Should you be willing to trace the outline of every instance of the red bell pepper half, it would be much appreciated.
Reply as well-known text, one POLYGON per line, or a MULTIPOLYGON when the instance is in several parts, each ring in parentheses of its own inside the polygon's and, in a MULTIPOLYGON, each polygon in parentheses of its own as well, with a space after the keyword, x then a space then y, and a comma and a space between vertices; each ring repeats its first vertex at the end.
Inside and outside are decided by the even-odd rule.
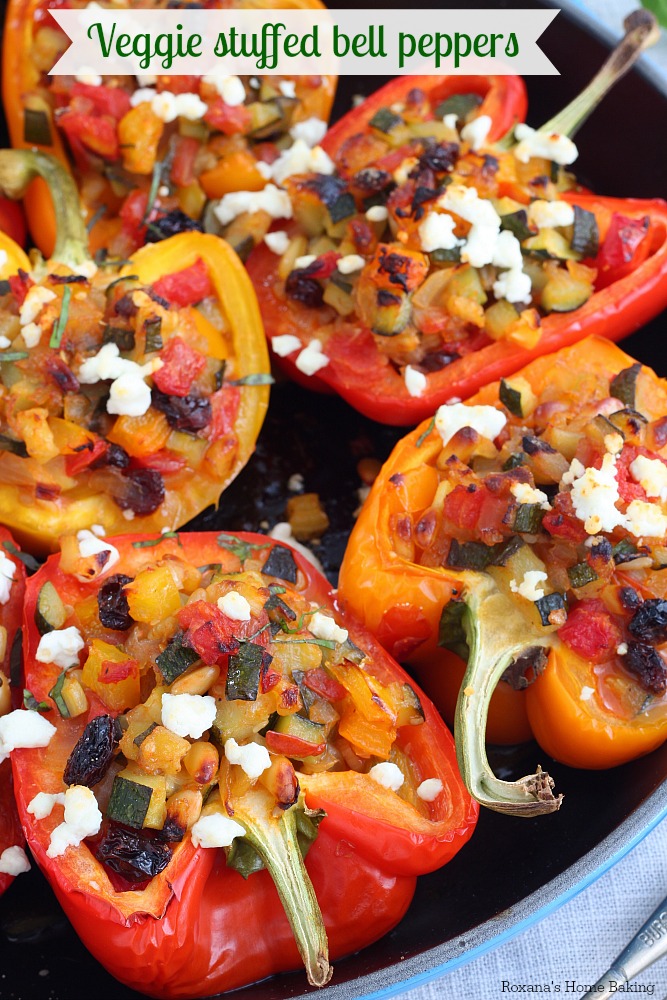
MULTIPOLYGON (((325 658, 338 641, 316 640, 301 625, 317 608, 342 620, 328 582, 298 553, 259 535, 121 536, 110 540, 120 555, 111 572, 84 583, 53 555, 29 583, 25 619, 26 682, 38 699, 48 699, 62 669, 35 660, 40 637, 33 617, 39 593, 50 582, 68 611, 64 626, 77 625, 87 646, 81 653, 84 687, 96 643, 132 643, 132 656, 141 661, 163 624, 150 624, 151 614, 169 615, 156 605, 145 572, 164 574, 166 567, 193 597, 179 612, 175 601, 176 620, 190 655, 188 671, 161 691, 196 690, 195 679, 218 677, 210 689, 219 709, 211 734, 226 712, 258 712, 262 699, 281 699, 278 715, 271 715, 272 768, 297 777, 291 792, 305 794, 306 810, 325 810, 324 818, 306 860, 305 885, 312 883, 317 903, 307 902, 314 916, 296 915, 306 927, 291 927, 273 881, 265 869, 246 878, 225 863, 225 852, 196 846, 188 833, 174 847, 169 864, 152 879, 132 885, 98 860, 99 838, 70 847, 58 857, 48 857, 51 834, 63 816, 57 811, 37 821, 27 808, 38 791, 64 791, 63 769, 86 724, 100 715, 115 717, 114 694, 98 683, 97 694, 87 688, 88 711, 61 719, 53 712, 57 731, 48 748, 16 751, 12 756, 19 811, 37 864, 41 867, 84 944, 113 975, 130 986, 157 997, 205 997, 300 965, 294 934, 302 939, 321 912, 332 958, 357 950, 389 931, 403 916, 415 888, 416 875, 443 866, 472 834, 478 810, 464 789, 457 768, 453 740, 429 700, 416 691, 393 719, 396 735, 390 759, 412 770, 414 781, 441 779, 443 791, 431 802, 407 793, 402 796, 376 783, 366 772, 372 759, 357 745, 357 770, 348 769, 354 754, 337 771, 301 762, 322 760, 321 748, 294 731, 280 738, 280 719, 293 718, 295 701, 309 692, 330 720, 337 714, 360 734, 370 724, 355 712, 351 692, 363 674, 377 693, 403 690, 408 677, 363 628, 347 620, 349 654, 358 662, 325 658), (240 647, 262 664, 255 690, 229 700, 230 684, 242 683, 243 675, 234 674, 240 647), (250 620, 233 619, 230 601, 207 605, 206 596, 244 588, 252 609, 250 620), (285 657, 294 665, 309 656, 315 675, 310 686, 298 688, 285 671, 285 657), (108 606, 122 620, 109 619, 96 599, 106 579, 108 606), (145 623, 124 620, 119 588, 124 587, 125 608, 145 623), (260 581, 265 607, 257 604, 252 581, 260 581), (270 678, 271 693, 264 693, 260 680, 270 678), (298 618, 289 603, 305 609, 298 618)), ((264 774, 258 782, 246 778, 220 748, 220 770, 214 787, 209 769, 201 780, 208 791, 204 814, 216 798, 232 804, 235 818, 254 831, 250 803, 262 792, 264 774)), ((137 714, 145 710, 146 701, 125 714, 124 754, 131 743, 140 755, 162 726, 136 738, 137 714)), ((101 808, 107 811, 114 768, 93 787, 101 808)), ((367 710, 377 711, 370 689, 362 679, 367 710)), ((201 753, 216 756, 206 735, 197 745, 201 753)), ((295 810, 282 799, 278 824, 295 810)), ((163 837, 154 822, 152 830, 134 831, 138 836, 163 837)), ((321 952, 321 983, 330 973, 321 952)), ((284 898, 297 891, 276 881, 284 898)), ((158 604, 166 604, 169 588, 160 592, 158 604)), ((153 669, 141 668, 145 687, 153 669)), ((266 860, 258 840, 251 840, 259 855, 266 860)), ((317 727, 300 713, 301 724, 317 727)))

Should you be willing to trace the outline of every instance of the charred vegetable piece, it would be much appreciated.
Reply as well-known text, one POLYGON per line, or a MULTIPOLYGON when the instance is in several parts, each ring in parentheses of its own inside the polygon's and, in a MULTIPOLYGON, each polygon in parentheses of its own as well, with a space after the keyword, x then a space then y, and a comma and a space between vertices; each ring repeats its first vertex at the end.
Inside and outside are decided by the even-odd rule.
POLYGON ((574 205, 574 214, 573 233, 571 243, 571 249, 585 258, 592 258, 597 255, 599 248, 599 231, 597 221, 594 214, 583 209, 579 205, 574 205))
POLYGON ((156 663, 166 684, 170 684, 183 673, 195 662, 199 659, 199 654, 193 649, 184 644, 185 636, 183 632, 178 632, 168 643, 164 651, 156 657, 156 663))
POLYGON ((107 816, 113 821, 135 829, 141 829, 148 813, 153 793, 152 787, 129 779, 118 774, 114 780, 107 810, 107 816))
POLYGON ((165 869, 171 860, 171 850, 167 843, 147 833, 121 826, 116 823, 110 824, 94 855, 107 866, 131 882, 140 882, 153 877, 165 869))
POLYGON ((226 696, 229 701, 235 700, 255 701, 257 698, 264 656, 270 656, 258 644, 247 642, 242 644, 238 652, 230 656, 226 684, 226 696))
POLYGON ((661 644, 667 641, 667 600, 660 598, 651 598, 641 604, 632 617, 628 625, 629 630, 640 643, 661 644))
POLYGON ((637 362, 618 373, 610 382, 610 394, 616 398, 621 400, 627 407, 635 408, 636 385, 637 379, 642 367, 641 363, 637 362))
POLYGON ((129 605, 124 590, 124 586, 132 582, 132 578, 123 574, 118 574, 106 579, 97 594, 98 610, 100 621, 104 627, 118 631, 125 631, 130 628, 133 622, 129 612, 129 605))
POLYGON ((89 721, 68 759, 63 776, 64 783, 68 785, 78 784, 92 787, 104 777, 111 763, 120 739, 120 728, 116 720, 108 715, 101 715, 89 721))
POLYGON ((262 574, 284 580, 289 583, 295 584, 297 581, 297 566, 293 556, 291 550, 283 546, 275 545, 272 548, 262 568, 262 574))

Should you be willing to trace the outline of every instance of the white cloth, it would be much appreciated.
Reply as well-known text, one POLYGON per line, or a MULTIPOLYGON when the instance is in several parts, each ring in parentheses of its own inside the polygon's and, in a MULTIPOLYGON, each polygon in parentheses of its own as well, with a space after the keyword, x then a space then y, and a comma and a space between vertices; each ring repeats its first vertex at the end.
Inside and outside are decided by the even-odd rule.
MULTIPOLYGON (((542 921, 512 940, 474 960, 418 988, 397 994, 397 1000, 506 1000, 519 996, 547 998, 558 995, 564 1000, 579 997, 605 972, 648 917, 667 895, 667 823, 666 819, 626 857, 591 886, 542 921), (535 984, 532 992, 515 989, 524 984, 535 984), (550 985, 550 992, 535 992, 538 985, 550 985)), ((585 8, 620 36, 624 17, 639 6, 638 0, 565 0, 557 6, 585 8)), ((667 1000, 667 957, 657 962, 632 982, 638 992, 617 992, 619 1000, 635 996, 652 996, 659 1000, 667 1000)), ((667 76, 667 33, 663 30, 661 40, 643 57, 667 76)))

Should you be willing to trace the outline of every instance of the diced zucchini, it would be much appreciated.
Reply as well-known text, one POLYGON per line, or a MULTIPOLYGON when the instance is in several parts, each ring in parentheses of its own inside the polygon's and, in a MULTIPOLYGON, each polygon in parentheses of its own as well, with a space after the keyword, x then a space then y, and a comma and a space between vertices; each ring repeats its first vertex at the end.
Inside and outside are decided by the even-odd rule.
POLYGON ((581 588, 598 579, 598 575, 588 562, 583 561, 572 566, 568 567, 567 571, 571 586, 575 589, 581 588))
POLYGON ((184 645, 184 632, 178 632, 169 642, 163 652, 157 655, 156 664, 166 684, 170 684, 183 673, 195 662, 199 659, 199 654, 191 648, 184 645))
POLYGON ((447 285, 447 297, 454 296, 459 296, 470 299, 477 304, 484 305, 488 299, 482 283, 479 271, 469 265, 464 265, 454 271, 447 285))
POLYGON ((289 735, 306 741, 312 744, 320 744, 325 742, 324 726, 320 723, 316 723, 305 717, 297 713, 287 715, 278 716, 273 726, 274 731, 283 735, 289 735))
POLYGON ((577 260, 580 256, 573 251, 566 238, 554 228, 543 228, 538 234, 524 240, 522 249, 530 254, 545 258, 564 260, 570 259, 577 260))
POLYGON ((48 581, 40 588, 34 615, 38 632, 42 635, 54 630, 60 629, 64 626, 67 616, 66 608, 55 587, 52 582, 48 581))
POLYGON ((406 683, 402 686, 403 699, 397 713, 395 724, 397 728, 407 725, 418 725, 423 723, 425 719, 424 711, 418 696, 410 684, 406 683))
POLYGON ((581 432, 558 427, 551 425, 544 430, 543 438, 562 455, 570 463, 574 457, 581 437, 581 432))
POLYGON ((259 100, 263 102, 268 102, 276 99, 280 97, 281 93, 268 78, 263 78, 260 85, 259 94, 259 100))
POLYGON ((591 258, 597 255, 599 248, 599 231, 596 218, 594 214, 575 204, 574 209, 574 219, 571 243, 572 250, 583 258, 591 258))
POLYGON ((499 393, 500 402, 514 415, 520 417, 530 416, 537 406, 537 398, 527 380, 520 376, 507 379, 501 379, 499 393))
POLYGON ((133 329, 115 326, 108 324, 103 331, 102 336, 102 344, 112 343, 116 344, 121 352, 129 352, 133 350, 135 346, 135 334, 133 329))
POLYGON ((452 114, 456 114, 459 122, 465 121, 468 115, 482 104, 482 99, 478 94, 472 93, 467 94, 453 94, 438 105, 434 112, 435 117, 442 119, 445 115, 452 114))
POLYGON ((515 307, 505 299, 501 299, 490 306, 485 312, 485 332, 494 340, 499 340, 506 336, 513 324, 519 320, 519 314, 515 307))
POLYGON ((145 320, 143 327, 145 338, 145 353, 147 354, 161 350, 163 346, 163 342, 161 334, 162 320, 160 316, 153 316, 145 320))
POLYGON ((528 224, 528 217, 525 209, 521 208, 517 210, 511 211, 507 214, 501 215, 501 229, 509 231, 521 242, 534 236, 533 231, 528 224))
MULTIPOLYGON (((535 571, 546 573, 546 568, 544 563, 533 550, 531 546, 524 544, 513 553, 503 566, 490 565, 486 571, 492 576, 502 591, 514 602, 521 605, 523 613, 537 626, 543 624, 540 611, 536 603, 513 591, 512 585, 520 585, 527 573, 535 571)), ((548 579, 539 584, 545 592, 549 589, 548 579)))
POLYGON ((486 569, 493 557, 494 547, 488 546, 481 542, 470 541, 461 543, 454 537, 451 542, 446 564, 451 568, 480 571, 486 569))
POLYGON ((403 124, 403 119, 389 108, 384 107, 378 110, 368 122, 369 126, 383 133, 388 134, 398 126, 403 124))
POLYGON ((353 196, 348 192, 340 195, 332 205, 328 209, 331 221, 335 224, 348 219, 356 214, 356 205, 353 196))
POLYGON ((352 295, 345 291, 332 280, 326 283, 323 295, 323 302, 335 309, 340 316, 347 316, 354 312, 355 307, 355 303, 352 295))
POLYGON ((637 362, 631 366, 619 372, 610 382, 610 394, 624 403, 626 407, 634 408, 636 400, 636 387, 637 379, 642 367, 641 363, 637 362))
POLYGON ((623 539, 612 547, 612 556, 616 565, 631 561, 638 557, 640 553, 636 545, 628 539, 623 539))
POLYGON ((157 727, 157 723, 152 722, 148 727, 136 736, 134 737, 133 742, 138 748, 146 738, 157 727))
POLYGON ((449 249, 438 249, 429 253, 429 260, 432 266, 444 266, 460 262, 461 258, 461 249, 459 246, 449 249))
POLYGON ((517 509, 513 526, 513 530, 520 533, 535 534, 540 531, 542 520, 546 512, 541 508, 540 504, 520 504, 517 509))
POLYGON ((619 429, 609 419, 599 413, 595 418, 586 425, 585 430, 586 437, 594 444, 604 450, 604 439, 610 435, 619 435, 619 429))
POLYGON ((285 546, 278 545, 274 545, 269 554, 261 569, 262 574, 275 578, 284 580, 289 583, 296 584, 297 580, 298 567, 294 558, 291 550, 285 546))
POLYGON ((243 642, 237 654, 230 655, 226 684, 226 698, 230 701, 240 700, 247 701, 253 701, 257 700, 262 669, 264 650, 255 643, 243 642))
POLYGON ((540 616, 542 625, 546 627, 558 628, 565 622, 566 616, 566 608, 564 596, 559 593, 556 592, 548 594, 534 602, 536 608, 540 616))
POLYGON ((49 114, 44 110, 37 108, 24 107, 24 141, 30 146, 53 146, 53 141, 49 114))
POLYGON ((195 121, 182 117, 178 117, 178 131, 180 135, 194 138, 203 143, 208 139, 209 133, 209 128, 203 120, 195 121))
POLYGON ((108 818, 136 829, 144 827, 154 829, 162 829, 166 816, 166 781, 164 775, 150 775, 141 771, 137 765, 129 765, 116 776, 113 783, 107 811, 108 818))
POLYGON ((609 421, 623 436, 626 442, 634 444, 643 444, 648 421, 644 415, 631 408, 625 408, 609 415, 609 421))
POLYGON ((550 276, 541 294, 541 305, 545 312, 568 312, 578 309, 590 298, 594 290, 590 282, 575 278, 564 269, 559 269, 550 276))
POLYGON ((251 127, 250 134, 254 139, 267 138, 281 130, 285 122, 285 116, 278 100, 265 102, 253 102, 247 106, 251 116, 251 127))
POLYGON ((503 471, 510 471, 511 469, 519 467, 526 464, 526 456, 520 453, 513 454, 503 463, 502 468, 503 471))
POLYGON ((467 661, 469 654, 466 632, 462 621, 466 611, 466 603, 460 600, 452 600, 443 606, 439 624, 438 645, 451 651, 463 659, 467 661))
POLYGON ((375 314, 372 323, 372 331, 381 336, 391 337, 400 334, 406 327, 410 319, 412 310, 409 297, 400 291, 392 292, 381 288, 377 294, 375 314))

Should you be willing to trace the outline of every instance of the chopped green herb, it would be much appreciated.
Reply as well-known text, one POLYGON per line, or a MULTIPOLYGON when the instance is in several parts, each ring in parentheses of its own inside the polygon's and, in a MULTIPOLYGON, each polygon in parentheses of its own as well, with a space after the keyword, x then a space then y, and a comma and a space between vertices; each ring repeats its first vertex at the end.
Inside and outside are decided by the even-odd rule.
POLYGON ((5 351, 0 353, 0 363, 20 361, 27 359, 29 355, 27 351, 5 351))
POLYGON ((138 548, 149 548, 154 547, 161 543, 164 540, 174 538, 178 539, 180 545, 180 540, 178 532, 174 531, 168 531, 161 534, 161 536, 157 538, 136 541, 132 543, 133 547, 138 548))
POLYGON ((105 291, 107 293, 117 284, 126 281, 138 281, 140 280, 138 275, 129 275, 125 276, 120 276, 116 278, 112 281, 106 286, 105 291))
MULTIPOLYGON (((279 640, 274 638, 274 643, 279 644, 306 644, 317 645, 327 649, 336 649, 336 641, 321 639, 313 637, 308 638, 290 639, 279 640)), ((283 631, 291 632, 298 630, 283 629, 283 631)))
POLYGON ((141 225, 145 225, 154 207, 158 191, 161 184, 164 165, 162 160, 156 160, 153 166, 152 177, 147 202, 143 217, 141 221, 141 225))
POLYGON ((31 573, 35 572, 39 569, 40 564, 31 554, 21 551, 15 546, 13 542, 7 540, 1 543, 6 551, 22 562, 31 573))
POLYGON ((24 708, 28 710, 40 712, 47 712, 52 710, 52 708, 46 701, 38 702, 37 700, 29 689, 23 689, 23 698, 24 708))
POLYGON ((221 533, 217 538, 217 544, 224 549, 237 556, 242 563, 251 556, 254 551, 263 549, 268 547, 272 543, 260 544, 246 542, 234 535, 225 533, 221 533))
POLYGON ((62 695, 62 688, 67 675, 67 671, 62 671, 58 677, 56 683, 49 692, 49 696, 54 702, 60 714, 64 718, 70 718, 70 713, 62 695))
POLYGON ((431 433, 435 428, 436 422, 436 418, 434 415, 427 427, 417 439, 416 443, 416 447, 419 449, 425 440, 431 433))
POLYGON ((97 222, 101 220, 105 216, 107 209, 106 205, 100 205, 87 223, 86 226, 87 231, 89 232, 93 229, 97 222))
POLYGON ((145 353, 147 354, 161 350, 163 346, 163 341, 161 333, 162 320, 160 316, 150 316, 144 323, 143 327, 145 335, 145 353))
POLYGON ((469 650, 466 633, 463 622, 466 611, 466 605, 464 601, 452 599, 442 609, 439 626, 438 645, 453 652, 463 659, 467 661, 469 654, 469 650))
POLYGON ((226 384, 230 386, 248 386, 269 385, 274 384, 275 380, 269 373, 253 373, 238 379, 228 381, 226 384))
POLYGON ((72 292, 70 284, 64 287, 60 314, 54 325, 51 337, 49 342, 49 346, 54 349, 59 349, 68 318, 70 302, 72 292))

